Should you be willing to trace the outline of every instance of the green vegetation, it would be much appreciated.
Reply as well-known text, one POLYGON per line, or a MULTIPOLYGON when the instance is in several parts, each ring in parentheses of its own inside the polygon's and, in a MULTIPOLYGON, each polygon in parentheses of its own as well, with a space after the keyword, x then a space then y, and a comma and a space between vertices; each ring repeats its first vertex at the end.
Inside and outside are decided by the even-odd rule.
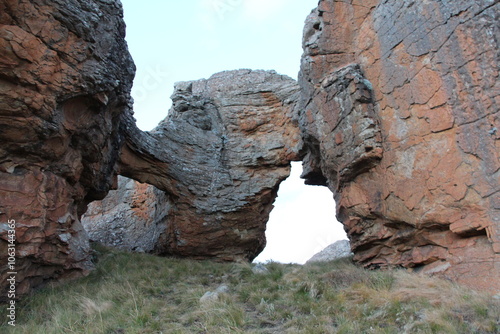
POLYGON ((134 254, 97 247, 98 268, 87 277, 62 285, 44 288, 18 304, 16 328, 8 326, 4 306, 1 312, 0 333, 110 333, 214 333, 399 333, 500 333, 500 302, 490 296, 478 293, 443 280, 399 271, 368 271, 352 265, 349 258, 325 264, 299 265, 267 263, 268 273, 253 274, 251 264, 230 264, 163 258, 142 254, 134 254), (229 290, 206 302, 200 302, 200 298, 208 291, 214 291, 222 285, 226 285, 229 290))

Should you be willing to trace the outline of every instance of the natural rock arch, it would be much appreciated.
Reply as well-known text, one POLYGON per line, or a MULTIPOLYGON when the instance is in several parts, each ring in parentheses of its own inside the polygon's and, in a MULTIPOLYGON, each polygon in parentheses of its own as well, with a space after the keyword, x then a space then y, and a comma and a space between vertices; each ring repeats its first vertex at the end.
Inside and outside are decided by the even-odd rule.
POLYGON ((218 74, 209 79, 177 85, 172 116, 153 133, 139 131, 132 119, 130 93, 134 69, 124 41, 124 28, 120 2, 92 0, 59 2, 47 0, 34 2, 0 1, 0 41, 4 55, 0 60, 0 220, 1 298, 5 298, 9 220, 17 221, 16 265, 19 295, 48 280, 76 277, 92 269, 88 242, 78 220, 89 202, 105 197, 118 173, 155 185, 169 194, 176 206, 171 231, 164 233, 160 253, 195 256, 198 251, 224 260, 251 259, 263 248, 263 228, 279 183, 289 174, 289 161, 305 157, 307 182, 325 184, 336 194, 338 214, 351 238, 355 261, 369 267, 402 266, 440 274, 471 286, 500 291, 500 156, 498 55, 500 32, 497 23, 500 3, 488 1, 358 1, 322 0, 306 22, 303 57, 299 83, 271 72, 243 70, 218 74), (176 123, 192 130, 194 137, 175 128, 176 123), (239 247, 227 248, 220 245, 220 238, 239 247))
MULTIPOLYGON (((265 226, 280 183, 290 174, 290 161, 299 160, 302 143, 295 109, 300 94, 295 80, 271 71, 238 70, 218 73, 206 80, 178 83, 172 96, 173 105, 166 119, 150 132, 130 131, 120 158, 119 174, 152 184, 169 194, 168 220, 152 252, 159 254, 198 258, 212 258, 224 261, 253 260, 265 246, 265 226)), ((130 128, 136 126, 130 121, 130 128)))

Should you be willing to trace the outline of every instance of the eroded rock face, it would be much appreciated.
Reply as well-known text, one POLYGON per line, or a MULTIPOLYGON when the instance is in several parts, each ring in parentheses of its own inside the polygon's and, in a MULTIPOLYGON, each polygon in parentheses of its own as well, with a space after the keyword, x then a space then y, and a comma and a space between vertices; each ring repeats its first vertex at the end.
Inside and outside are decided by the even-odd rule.
POLYGON ((411 1, 349 1, 323 0, 307 20, 304 35, 304 53, 299 81, 302 91, 301 126, 308 151, 305 161, 305 182, 327 185, 336 194, 338 218, 348 231, 356 261, 369 267, 402 266, 442 274, 456 281, 481 289, 500 290, 500 119, 499 41, 500 32, 498 24, 500 9, 499 1, 411 1))
POLYGON ((265 226, 280 183, 290 174, 290 161, 298 160, 302 143, 295 110, 299 95, 299 89, 295 80, 272 72, 262 71, 239 70, 218 73, 205 80, 178 83, 172 96, 173 106, 165 120, 149 133, 139 132, 131 120, 127 128, 127 141, 120 156, 120 174, 149 183, 168 193, 171 199, 166 231, 160 236, 154 251, 159 254, 198 258, 213 258, 224 261, 251 260, 261 252, 265 245, 265 226))
POLYGON ((152 186, 119 176, 117 189, 109 192, 105 199, 91 203, 81 220, 84 228, 88 233, 91 241, 95 241, 107 246, 138 252, 152 252, 157 245, 160 235, 164 234, 167 226, 168 214, 172 204, 167 194, 152 186))
MULTIPOLYGON (((326 185, 336 194, 338 216, 348 231, 356 261, 369 267, 400 266, 441 274, 479 289, 500 290, 500 148, 499 25, 500 3, 490 0, 465 0, 451 1, 323 0, 306 21, 300 87, 291 79, 272 72, 243 70, 218 73, 208 79, 177 84, 171 112, 156 129, 148 133, 138 130, 131 115, 129 94, 135 68, 125 45, 121 5, 114 0, 42 0, 38 1, 6 0, 0 2, 0 259, 0 299, 5 298, 8 272, 16 270, 18 296, 47 280, 77 277, 91 270, 88 237, 79 221, 89 202, 104 198, 111 187, 116 173, 156 186, 159 190, 131 181, 120 181, 127 192, 94 206, 88 216, 100 217, 116 205, 131 208, 125 217, 135 220, 138 226, 119 226, 125 221, 107 220, 130 235, 111 233, 114 243, 130 249, 149 251, 159 254, 225 260, 251 260, 263 249, 265 225, 280 183, 290 172, 289 162, 304 157, 306 183, 326 185), (16 221, 16 260, 13 268, 7 267, 8 221, 16 221)), ((111 232, 104 223, 93 230, 111 232)))
POLYGON ((85 211, 87 202, 103 198, 111 187, 119 150, 123 137, 119 132, 120 116, 128 110, 134 67, 124 40, 125 30, 120 2, 114 1, 88 0, 70 0, 66 1, 44 0, 36 1, 6 0, 0 2, 0 130, 0 298, 6 298, 7 273, 15 270, 18 296, 49 279, 76 277, 86 273, 93 267, 90 260, 88 238, 80 223, 79 216, 85 211), (16 260, 13 268, 7 266, 8 220, 16 221, 16 260))

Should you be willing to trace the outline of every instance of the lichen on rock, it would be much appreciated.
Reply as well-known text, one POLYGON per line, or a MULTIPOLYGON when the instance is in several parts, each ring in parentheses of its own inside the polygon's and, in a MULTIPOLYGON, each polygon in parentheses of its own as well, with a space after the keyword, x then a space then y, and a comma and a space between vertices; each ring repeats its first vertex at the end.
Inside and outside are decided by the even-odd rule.
POLYGON ((5 298, 7 268, 8 220, 16 220, 16 249, 17 295, 21 295, 48 281, 82 276, 92 269, 88 237, 79 220, 90 202, 103 199, 112 187, 119 186, 114 196, 92 206, 88 217, 123 214, 136 222, 130 226, 109 218, 120 233, 113 235, 106 224, 93 224, 91 232, 129 249, 182 257, 218 259, 224 261, 252 260, 265 246, 264 230, 280 183, 290 174, 290 161, 303 160, 305 183, 328 186, 337 200, 337 216, 347 230, 356 262, 371 268, 397 266, 441 275, 478 289, 500 290, 500 128, 500 106, 498 1, 478 0, 436 1, 322 0, 306 21, 299 82, 271 71, 236 70, 218 73, 207 79, 176 84, 171 112, 152 132, 139 131, 132 116, 130 92, 135 69, 127 49, 121 3, 113 0, 24 1, 8 0, 0 2, 0 223, 0 299, 5 298), (116 180, 117 173, 144 183, 116 180), (117 213, 116 203, 123 204, 125 212, 117 213))
POLYGON ((328 185, 335 194, 338 219, 344 224, 351 242, 355 261, 368 267, 401 266, 424 272, 435 273, 479 289, 500 290, 500 207, 499 203, 500 177, 499 134, 490 130, 499 126, 499 110, 500 82, 498 78, 498 21, 499 3, 490 1, 362 1, 322 0, 306 21, 304 33, 304 52, 299 82, 301 89, 301 125, 307 149, 304 176, 308 182, 328 185), (355 69, 362 91, 371 91, 371 101, 362 102, 352 83, 348 89, 329 88, 323 83, 338 82, 355 69), (355 173, 342 173, 352 154, 361 159, 355 173), (346 115, 355 103, 367 103, 368 112, 346 115), (374 126, 364 126, 371 134, 358 129, 365 124, 368 114, 374 126), (353 134, 359 143, 344 140, 353 134), (363 144, 368 156, 363 160, 363 144))
POLYGON ((77 277, 88 273, 92 268, 88 238, 78 219, 90 201, 104 198, 113 183, 116 163, 123 138, 119 130, 121 114, 130 113, 130 91, 135 69, 124 39, 125 33, 121 4, 117 1, 69 0, 64 2, 45 0, 35 1, 0 1, 0 45, 3 53, 0 59, 0 229, 0 299, 6 298, 6 273, 15 271, 17 283, 16 294, 20 296, 48 280, 77 277), (16 220, 16 258, 14 270, 7 270, 7 230, 3 225, 9 220, 16 220))

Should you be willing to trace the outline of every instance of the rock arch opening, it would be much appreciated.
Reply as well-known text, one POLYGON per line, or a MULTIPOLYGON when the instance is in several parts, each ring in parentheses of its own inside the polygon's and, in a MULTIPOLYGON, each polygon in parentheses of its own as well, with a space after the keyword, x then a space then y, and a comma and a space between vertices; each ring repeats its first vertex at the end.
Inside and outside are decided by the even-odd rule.
MULTIPOLYGON (((50 279, 62 279, 86 274, 93 268, 90 249, 78 218, 88 202, 103 197, 110 189, 115 172, 155 185, 182 201, 165 244, 172 244, 181 256, 204 251, 206 255, 251 259, 263 249, 262 235, 279 183, 289 175, 288 162, 304 157, 311 182, 326 183, 337 192, 339 217, 349 231, 356 262, 370 267, 402 266, 442 275, 477 288, 500 290, 499 163, 498 75, 493 70, 498 67, 498 40, 493 29, 499 7, 486 1, 457 1, 457 6, 441 1, 412 2, 408 7, 394 1, 374 1, 371 6, 362 6, 339 0, 322 0, 306 21, 299 83, 270 71, 227 71, 208 80, 178 86, 179 101, 194 102, 195 108, 186 110, 179 104, 177 131, 166 122, 163 132, 140 132, 132 118, 130 92, 135 69, 125 42, 125 26, 119 1, 46 1, 48 6, 38 6, 25 1, 9 1, 9 10, 1 12, 8 34, 0 34, 7 60, 0 73, 7 89, 0 93, 3 111, 0 174, 0 215, 5 221, 14 220, 18 244, 19 296, 50 279), (79 108, 101 111, 80 123, 74 119, 75 97, 79 108), (207 189, 232 194, 242 185, 239 197, 219 202, 207 189), (222 111, 224 128, 207 122, 222 111), (185 150, 186 132, 190 134, 192 151, 185 150), (248 76, 248 89, 239 79, 243 73, 248 76), (387 13, 397 13, 398 20, 387 20, 387 13), (431 35, 443 43, 437 45, 426 38, 431 35), (40 30, 37 18, 44 18, 44 29, 40 30), (236 85, 245 88, 245 93, 237 95, 236 85), (222 157, 221 151, 242 154, 222 157), (306 142, 307 150, 301 149, 300 140, 306 142), (195 160, 204 168, 192 168, 195 160), (295 108, 294 101, 306 104, 295 108)), ((208 38, 200 37, 205 27, 195 29, 196 41, 178 32, 175 36, 154 38, 150 31, 176 31, 201 20, 191 11, 154 10, 134 2, 160 18, 144 15, 147 30, 138 36, 153 45, 167 45, 170 50, 145 52, 164 62, 167 55, 175 54, 188 60, 184 67, 170 58, 168 68, 136 64, 148 72, 142 82, 142 99, 148 101, 169 70, 180 68, 183 80, 207 76, 225 68, 273 68, 294 77, 298 70, 304 10, 297 19, 279 9, 270 29, 249 19, 246 24, 235 15, 226 16, 238 29, 222 27, 208 38), (279 27, 288 30, 280 36, 294 37, 295 52, 287 52, 275 34, 279 27), (250 60, 265 59, 268 63, 239 62, 247 49, 266 50, 250 60), (233 34, 233 39, 215 54, 217 32, 233 34), (277 22, 278 17, 298 24, 298 33, 277 22), (172 14, 182 21, 170 29, 163 24, 172 14), (243 33, 256 31, 258 44, 252 45, 243 33), (292 72, 283 70, 282 64, 293 61, 292 72), (222 68, 208 67, 218 59, 222 68), (185 68, 195 69, 195 75, 184 73, 185 68), (181 52, 174 52, 177 45, 183 45, 181 52), (183 47, 187 39, 192 50, 183 47)), ((0 226, 0 248, 7 248, 7 233, 13 229, 3 222, 0 226)), ((7 291, 6 270, 0 277, 0 289, 7 291)), ((317 4, 296 0, 309 8, 317 4)), ((286 10, 294 1, 281 2, 286 10)), ((163 102, 170 87, 160 93, 163 102)), ((178 5, 196 2, 167 2, 178 5)), ((258 15, 270 15, 259 8, 258 15)))
MULTIPOLYGON (((253 262, 262 262, 271 261, 302 264, 334 242, 347 239, 343 226, 335 219, 335 200, 327 187, 306 185, 300 177, 302 170, 302 162, 292 162, 291 175, 279 185, 278 195, 266 226, 267 245, 253 262)), ((101 201, 93 202, 81 220, 91 240, 109 246, 131 251, 140 252, 161 253, 161 244, 165 234, 169 233, 169 214, 174 204, 166 193, 153 186, 120 176, 118 180, 118 189, 110 191, 107 197, 101 201)))
POLYGON ((290 262, 302 264, 329 245, 339 240, 348 239, 341 223, 335 219, 335 203, 332 193, 327 187, 306 185, 300 177, 302 170, 302 162, 292 162, 292 168, 290 176, 281 183, 276 200, 267 225, 266 236, 267 241, 266 248, 253 262, 273 261, 286 263, 290 262))

